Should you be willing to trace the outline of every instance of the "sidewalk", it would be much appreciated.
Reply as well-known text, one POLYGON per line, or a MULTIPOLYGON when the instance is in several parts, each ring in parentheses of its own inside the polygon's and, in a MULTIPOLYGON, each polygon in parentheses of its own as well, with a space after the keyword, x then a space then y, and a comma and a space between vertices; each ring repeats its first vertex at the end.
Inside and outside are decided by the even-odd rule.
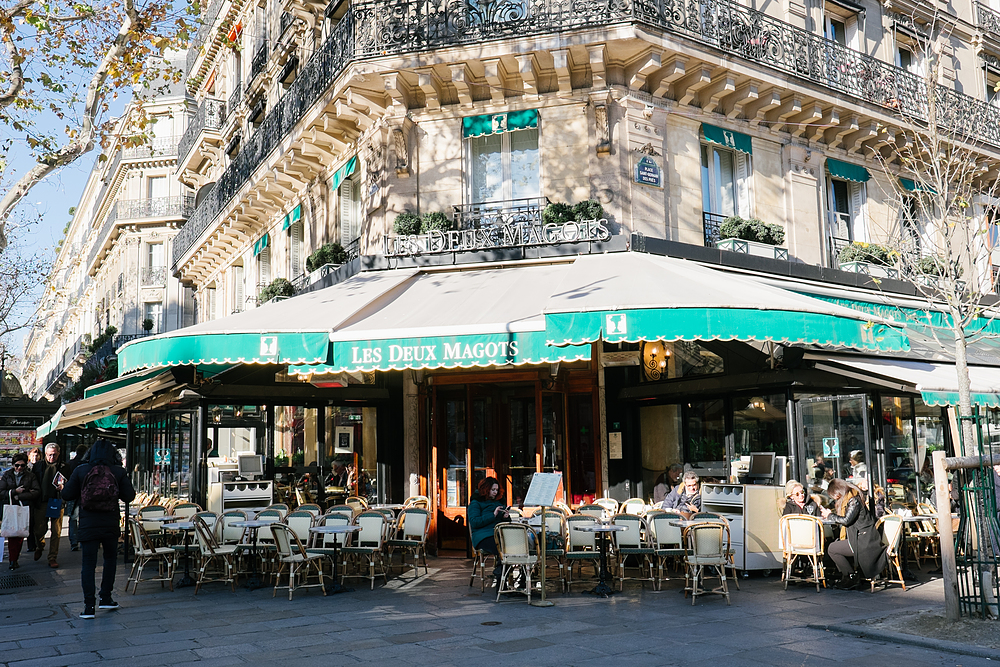
POLYGON ((986 659, 808 628, 901 611, 939 607, 943 598, 940 580, 875 593, 823 590, 798 584, 783 592, 778 576, 741 579, 741 592, 732 587, 730 608, 721 597, 708 596, 693 606, 680 592, 683 579, 672 581, 659 592, 628 583, 625 592, 604 601, 578 592, 551 596, 554 608, 534 608, 520 598, 495 604, 490 594, 468 586, 470 562, 460 559, 430 559, 431 575, 416 580, 396 578, 372 592, 358 579, 355 592, 324 598, 317 590, 303 590, 290 602, 284 593, 273 599, 269 588, 251 592, 209 583, 196 598, 191 587, 171 592, 153 583, 141 585, 136 596, 122 592, 128 568, 119 562, 116 596, 123 608, 86 620, 77 618, 83 606, 79 582, 80 552, 70 552, 64 536, 65 550, 60 556, 61 568, 54 571, 29 557, 15 573, 0 569, 0 583, 11 575, 31 575, 38 583, 0 596, 0 664, 16 667, 56 667, 101 662, 102 667, 192 664, 207 666, 281 661, 296 667, 392 663, 396 665, 529 665, 630 666, 677 664, 685 667, 759 665, 841 665, 846 661, 872 666, 977 665, 996 664, 986 659))

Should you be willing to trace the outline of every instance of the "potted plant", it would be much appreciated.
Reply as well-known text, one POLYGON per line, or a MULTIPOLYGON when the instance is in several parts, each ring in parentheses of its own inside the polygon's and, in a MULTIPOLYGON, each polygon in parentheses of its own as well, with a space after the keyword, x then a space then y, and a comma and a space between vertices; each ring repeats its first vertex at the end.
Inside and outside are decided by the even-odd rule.
POLYGON ((838 256, 839 268, 844 271, 885 278, 899 279, 899 272, 893 265, 897 256, 897 252, 877 244, 862 242, 854 242, 841 249, 838 256))
POLYGON ((788 252, 786 248, 779 247, 785 241, 785 231, 781 225, 764 222, 756 218, 744 219, 739 216, 730 216, 724 220, 720 227, 720 240, 716 242, 716 247, 724 250, 757 256, 783 260, 788 261, 788 252))
POLYGON ((916 281, 924 285, 940 287, 944 280, 954 278, 959 289, 964 289, 966 283, 960 279, 964 270, 956 262, 951 272, 941 258, 934 256, 924 256, 919 259, 913 268, 914 277, 916 281))
POLYGON ((284 278, 275 278, 272 282, 262 289, 258 296, 258 303, 263 304, 279 297, 284 298, 293 296, 295 292, 294 287, 291 282, 284 278))
POLYGON ((397 235, 404 236, 409 236, 419 234, 421 230, 422 222, 421 217, 414 213, 408 211, 398 215, 394 221, 394 230, 397 235))
POLYGON ((148 317, 143 319, 142 324, 142 328, 147 334, 154 328, 154 323, 152 319, 148 317))

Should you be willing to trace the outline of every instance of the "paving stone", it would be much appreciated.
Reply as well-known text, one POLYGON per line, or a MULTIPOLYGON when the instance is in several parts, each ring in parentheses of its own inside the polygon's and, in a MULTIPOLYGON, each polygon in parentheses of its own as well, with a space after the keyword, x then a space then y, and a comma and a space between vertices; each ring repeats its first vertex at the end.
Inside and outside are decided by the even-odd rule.
POLYGON ((198 644, 190 640, 180 640, 178 641, 150 644, 138 646, 128 645, 115 648, 103 649, 99 651, 102 658, 107 659, 121 658, 155 654, 166 654, 174 651, 194 649, 198 648, 198 644))

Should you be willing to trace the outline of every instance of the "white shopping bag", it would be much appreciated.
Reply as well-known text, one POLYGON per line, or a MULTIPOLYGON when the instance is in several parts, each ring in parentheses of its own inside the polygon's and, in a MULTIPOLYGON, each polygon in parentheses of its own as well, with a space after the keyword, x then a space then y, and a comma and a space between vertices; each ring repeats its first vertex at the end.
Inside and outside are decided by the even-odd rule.
POLYGON ((30 507, 18 504, 20 505, 5 505, 3 508, 3 514, 2 523, 0 523, 0 537, 10 538, 11 537, 28 537, 29 533, 30 517, 30 507))

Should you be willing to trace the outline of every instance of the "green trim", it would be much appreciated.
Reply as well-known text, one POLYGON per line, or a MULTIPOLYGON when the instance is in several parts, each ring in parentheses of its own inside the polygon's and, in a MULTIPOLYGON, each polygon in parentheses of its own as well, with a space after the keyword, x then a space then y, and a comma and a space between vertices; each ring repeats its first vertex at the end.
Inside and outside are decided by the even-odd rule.
POLYGON ((254 243, 253 250, 253 256, 256 257, 266 248, 269 246, 269 234, 265 233, 254 243))
POLYGON ((701 127, 702 137, 707 141, 727 147, 747 154, 752 156, 752 140, 750 136, 745 134, 726 129, 705 123, 702 123, 701 127))
POLYGON ((602 340, 609 343, 660 340, 715 340, 770 341, 793 344, 806 344, 879 351, 909 351, 909 342, 901 331, 884 325, 831 315, 801 312, 724 308, 669 308, 546 314, 546 334, 550 345, 575 345, 602 340))
POLYGON ((826 163, 827 170, 832 176, 859 183, 867 182, 870 178, 868 170, 864 167, 830 158, 827 158, 826 163))
MULTIPOLYGON (((958 392, 939 391, 921 391, 921 396, 925 404, 929 406, 951 406, 959 404, 959 396, 958 392)), ((995 408, 1000 407, 1000 395, 993 393, 971 393, 971 404, 995 408)))
POLYGON ((232 365, 240 363, 279 364, 302 364, 323 363, 329 360, 329 332, 229 333, 178 335, 141 339, 128 343, 119 352, 119 369, 122 374, 141 368, 151 368, 184 365, 232 365))
POLYGON ((899 180, 900 185, 906 190, 910 192, 925 192, 931 194, 937 194, 936 190, 928 186, 925 186, 910 179, 900 177, 899 180))
POLYGON ((498 114, 490 114, 463 118, 463 138, 486 136, 527 129, 538 128, 538 109, 532 109, 498 114))
POLYGON ((356 155, 350 158, 334 175, 331 180, 331 190, 337 190, 342 183, 354 173, 357 167, 358 159, 356 155))
POLYGON ((89 387, 84 392, 84 398, 90 398, 111 391, 126 387, 144 380, 150 379, 163 371, 162 369, 156 368, 130 374, 89 387))

